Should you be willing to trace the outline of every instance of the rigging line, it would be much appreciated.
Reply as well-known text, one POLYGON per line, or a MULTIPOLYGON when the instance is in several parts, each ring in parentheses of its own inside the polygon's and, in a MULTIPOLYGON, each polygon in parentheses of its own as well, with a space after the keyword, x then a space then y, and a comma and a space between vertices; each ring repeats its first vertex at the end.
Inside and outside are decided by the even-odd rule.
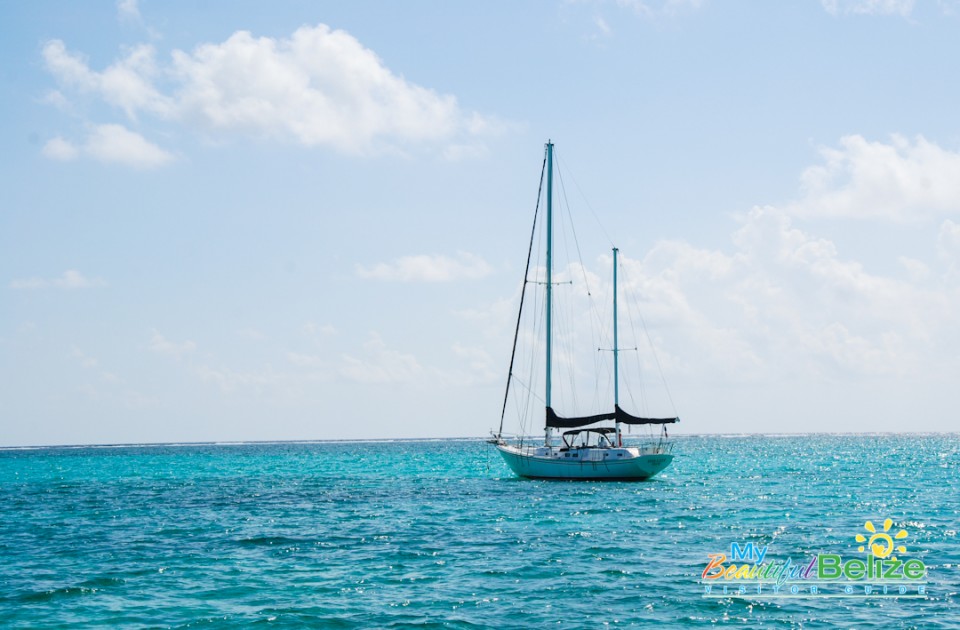
MULTIPOLYGON (((536 399, 545 405, 545 402, 543 398, 536 394, 536 392, 527 385, 524 381, 517 377, 514 377, 514 380, 521 386, 528 391, 531 396, 536 399)), ((525 427, 522 431, 525 432, 525 427)))
MULTIPOLYGON (((533 334, 529 344, 525 344, 524 348, 529 347, 530 351, 529 358, 529 374, 527 382, 534 391, 538 388, 539 379, 543 376, 543 372, 539 368, 541 347, 536 342, 542 338, 542 332, 545 325, 546 303, 546 291, 540 290, 534 292, 532 300, 533 313, 529 320, 533 325, 533 334)), ((521 428, 524 434, 529 433, 528 424, 533 423, 536 416, 535 399, 530 391, 526 395, 524 415, 522 419, 521 428)), ((541 268, 541 260, 544 253, 544 231, 541 224, 541 229, 537 231, 537 241, 535 247, 537 254, 535 266, 538 275, 541 268)))
MULTIPOLYGON (((527 377, 527 393, 522 403, 520 401, 520 396, 515 397, 517 404, 520 421, 520 430, 522 434, 528 433, 528 426, 535 414, 534 407, 535 400, 533 394, 541 372, 537 368, 539 347, 534 341, 540 338, 545 312, 544 304, 545 300, 544 291, 535 291, 531 300, 532 314, 528 308, 523 322, 529 321, 533 328, 533 337, 521 346, 518 338, 517 343, 522 354, 520 358, 521 364, 526 364, 528 354, 529 364, 529 373, 527 377)), ((544 229, 537 232, 537 242, 536 247, 538 255, 536 261, 536 268, 539 269, 542 252, 542 239, 544 229)))
MULTIPOLYGON (((641 413, 645 413, 645 409, 637 404, 632 388, 627 385, 626 390, 630 400, 632 408, 641 413)), ((642 368, 640 364, 639 355, 637 355, 637 367, 638 371, 637 380, 641 390, 640 395, 642 400, 645 400, 643 389, 642 368)), ((632 330, 635 338, 636 335, 634 330, 632 330)), ((631 323, 631 328, 633 329, 632 322, 631 323)), ((625 382, 629 383, 629 379, 625 382)))
MULTIPOLYGON (((579 185, 571 170, 570 177, 588 208, 591 212, 598 225, 612 247, 614 246, 614 242, 604 227, 599 217, 589 202, 589 201, 579 185)), ((556 147, 554 153, 554 158, 556 161, 558 157, 556 147)))
POLYGON ((642 324, 645 335, 651 348, 652 353, 667 395, 674 413, 674 415, 678 415, 672 394, 666 379, 657 353, 645 321, 642 311, 639 307, 639 302, 636 296, 631 293, 635 304, 637 312, 642 324))
MULTIPOLYGON (((603 337, 604 325, 592 293, 583 261, 578 239, 576 232, 568 199, 565 189, 563 177, 563 171, 556 148, 554 151, 554 158, 557 164, 557 173, 560 184, 562 196, 567 210, 568 219, 573 236, 580 265, 581 271, 584 277, 584 282, 590 302, 590 312, 597 321, 597 336, 603 344, 603 337)), ((609 241, 609 235, 604 232, 609 241)), ((591 335, 595 331, 591 328, 591 335)), ((600 229, 603 230, 602 224, 600 229)), ((589 208, 589 202, 587 204, 589 208)), ((596 213, 594 215, 596 219, 596 213)))
POLYGON ((587 289, 587 294, 592 297, 589 284, 583 262, 580 248, 570 209, 570 207, 566 193, 559 159, 557 157, 557 172, 562 194, 566 208, 569 222, 582 272, 584 277, 585 286, 587 289))
MULTIPOLYGON (((582 253, 573 220, 571 207, 568 200, 563 177, 564 168, 555 152, 558 167, 557 171, 563 199, 566 206, 568 218, 571 228, 586 289, 589 300, 589 308, 591 316, 591 335, 594 346, 610 345, 608 340, 604 339, 606 328, 595 298, 590 288, 590 284, 582 258, 582 253)), ((595 371, 594 396, 597 406, 599 406, 600 378, 599 357, 595 355, 594 360, 595 371)))
MULTIPOLYGON (((648 398, 646 388, 646 381, 644 377, 645 372, 640 358, 639 351, 635 355, 637 374, 636 382, 637 382, 639 389, 640 402, 638 403, 634 397, 633 389, 629 387, 627 389, 633 408, 638 410, 641 413, 647 413, 648 409, 648 398)), ((636 310, 638 314, 642 315, 634 293, 628 290, 626 297, 628 301, 628 306, 627 313, 632 335, 635 343, 637 343, 638 336, 636 332, 636 326, 633 317, 633 311, 636 310), (629 301, 633 298, 634 308, 630 308, 629 301)), ((655 349, 646 328, 645 322, 643 322, 645 333, 652 351, 655 355, 655 349)), ((625 283, 629 281, 626 278, 625 268, 621 260, 620 268, 621 274, 625 279, 625 283)), ((666 383, 661 371, 661 379, 666 390, 666 383)))
MULTIPOLYGON (((526 383, 518 379, 527 390, 524 415, 521 424, 521 430, 524 434, 528 434, 528 424, 532 422, 536 414, 534 407, 535 398, 545 405, 545 401, 535 394, 542 372, 538 369, 540 347, 536 344, 536 340, 541 339, 542 332, 545 321, 545 305, 546 299, 545 290, 534 294, 532 319, 533 327, 533 334, 530 354, 529 375, 526 383)), ((539 261, 540 250, 538 247, 538 265, 539 261)))
MULTIPOLYGON (((608 344, 608 340, 603 339, 605 327, 589 284, 575 228, 573 226, 573 221, 563 179, 563 170, 560 165, 560 161, 555 149, 554 157, 557 163, 557 168, 558 178, 560 182, 562 195, 567 208, 568 215, 571 226, 581 268, 583 275, 588 297, 590 298, 590 307, 592 315, 597 319, 597 330, 601 344, 608 344)), ((601 229, 606 237, 610 240, 609 236, 600 224, 601 229)), ((588 201, 584 200, 593 213, 593 210, 588 201)), ((576 182, 571 172, 570 177, 576 182)), ((594 217, 599 221, 594 211, 594 217)))
POLYGON ((561 364, 566 363, 565 375, 567 379, 567 392, 561 392, 566 408, 578 410, 579 406, 576 383, 575 358, 578 354, 577 336, 574 332, 575 325, 572 300, 567 300, 559 310, 558 322, 562 340, 566 341, 560 356, 561 364), (566 354, 566 361, 562 360, 566 354))
POLYGON ((521 319, 526 288, 528 281, 528 275, 539 208, 543 187, 543 181, 546 168, 546 164, 547 158, 545 154, 542 166, 541 173, 540 184, 538 188, 537 200, 531 234, 521 294, 520 305, 515 332, 507 381, 499 431, 502 434, 503 425, 512 374, 521 319))

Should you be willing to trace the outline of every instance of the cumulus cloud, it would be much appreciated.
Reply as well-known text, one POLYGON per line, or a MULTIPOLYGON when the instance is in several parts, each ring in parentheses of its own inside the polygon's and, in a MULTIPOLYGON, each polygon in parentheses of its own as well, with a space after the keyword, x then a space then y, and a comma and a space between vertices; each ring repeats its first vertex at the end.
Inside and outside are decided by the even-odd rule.
POLYGON ((121 20, 140 21, 141 17, 137 0, 119 0, 117 3, 117 7, 118 15, 121 20))
POLYGON ((123 164, 139 168, 152 168, 166 164, 173 159, 172 155, 148 141, 140 135, 127 129, 120 125, 109 124, 96 126, 88 138, 84 151, 96 159, 105 162, 111 162, 123 164))
POLYGON ((173 155, 148 141, 141 135, 117 124, 106 124, 92 127, 87 137, 82 144, 77 145, 58 136, 48 141, 42 150, 43 155, 50 159, 61 161, 70 161, 82 156, 91 158, 106 163, 114 163, 138 169, 149 169, 162 166, 172 161, 173 155))
POLYGON ((44 289, 48 288, 67 289, 71 290, 93 288, 106 286, 105 281, 99 278, 89 278, 85 276, 80 272, 76 270, 67 270, 58 278, 49 279, 38 277, 33 277, 22 279, 16 279, 10 282, 10 288, 15 289, 44 289))
POLYGON ((824 163, 806 168, 801 178, 805 196, 787 208, 791 214, 804 217, 880 218, 900 222, 916 222, 939 216, 960 214, 960 153, 944 149, 920 136, 912 141, 895 134, 889 143, 871 142, 858 135, 842 137, 839 148, 822 148, 821 153, 824 163))
POLYGON ((900 255, 896 258, 907 272, 910 279, 915 282, 923 281, 929 278, 931 273, 931 269, 926 263, 907 256, 900 255))
POLYGON ((948 219, 941 224, 938 235, 937 244, 937 250, 939 257, 953 269, 960 265, 960 224, 948 219))
MULTIPOLYGON (((631 289, 641 296, 641 303, 655 326, 678 326, 694 346, 680 347, 674 342, 671 352, 677 356, 694 356, 705 364, 735 366, 741 376, 759 379, 786 369, 817 376, 839 369, 854 374, 905 374, 928 365, 939 351, 934 339, 951 326, 952 313, 959 306, 955 294, 943 291, 924 263, 904 257, 905 277, 869 273, 860 262, 844 256, 836 243, 797 227, 788 213, 775 207, 757 207, 742 217, 732 237, 733 251, 725 252, 667 243, 658 244, 643 260, 625 259, 631 289)), ((941 231, 941 251, 950 251, 954 233, 949 222, 941 231)))
MULTIPOLYGON (((696 387, 756 384, 880 382, 869 379, 928 379, 950 373, 958 367, 955 313, 959 310, 960 224, 946 219, 928 247, 939 259, 921 261, 892 251, 888 256, 895 265, 881 272, 867 267, 843 248, 843 243, 815 232, 784 208, 763 205, 739 216, 727 247, 709 248, 678 240, 661 240, 641 258, 620 254, 620 345, 625 348, 640 347, 636 355, 624 352, 621 364, 622 383, 650 382, 662 367, 669 380, 696 383, 696 387)), ((566 318, 555 330, 555 364, 584 367, 596 364, 598 347, 610 347, 608 339, 591 340, 597 325, 609 327, 611 294, 610 257, 604 257, 598 274, 587 273, 592 299, 575 286, 563 290, 566 318), (593 307, 601 311, 592 317, 587 315, 593 307)), ((497 322, 497 339, 512 334, 513 319, 497 316, 503 305, 496 303, 483 318, 475 312, 461 314, 479 326, 497 322)), ((580 374, 574 369, 573 377, 581 394, 596 390, 596 371, 580 374)), ((555 278, 583 277, 566 269, 558 269, 555 278)), ((571 399, 560 404, 567 411, 579 403, 571 399)))
POLYGON ((127 55, 101 72, 93 71, 81 55, 69 52, 62 40, 53 40, 46 43, 42 53, 47 68, 65 89, 69 88, 84 94, 91 94, 124 111, 130 119, 135 120, 139 112, 146 112, 163 116, 173 114, 175 104, 172 99, 160 93, 153 83, 159 72, 155 60, 155 51, 151 45, 139 45, 129 50, 127 55))
POLYGON ((61 161, 70 161, 75 159, 79 156, 79 151, 77 147, 68 141, 58 136, 48 141, 45 145, 42 150, 43 155, 50 159, 61 161))
POLYGON ((69 51, 60 39, 45 44, 43 54, 47 67, 63 87, 93 95, 124 112, 131 121, 146 113, 161 119, 192 124, 209 133, 235 133, 291 141, 307 146, 327 146, 350 154, 420 145, 438 145, 456 158, 469 154, 479 138, 497 132, 498 121, 460 108, 456 98, 416 84, 391 71, 377 55, 348 33, 321 24, 301 27, 288 38, 257 37, 246 31, 238 31, 221 43, 204 43, 189 52, 174 49, 169 65, 158 67, 153 46, 141 45, 130 49, 126 56, 99 72, 92 69, 82 56, 69 51), (164 92, 158 85, 164 82, 169 86, 164 92))
POLYGON ((39 100, 40 103, 46 104, 65 112, 70 112, 72 105, 63 93, 58 90, 49 90, 44 97, 39 100))
POLYGON ((371 267, 357 266, 356 270, 359 277, 387 281, 412 282, 449 282, 459 280, 481 278, 488 275, 492 270, 491 266, 478 256, 465 252, 459 252, 456 258, 439 255, 418 255, 401 257, 390 263, 380 263, 371 267))

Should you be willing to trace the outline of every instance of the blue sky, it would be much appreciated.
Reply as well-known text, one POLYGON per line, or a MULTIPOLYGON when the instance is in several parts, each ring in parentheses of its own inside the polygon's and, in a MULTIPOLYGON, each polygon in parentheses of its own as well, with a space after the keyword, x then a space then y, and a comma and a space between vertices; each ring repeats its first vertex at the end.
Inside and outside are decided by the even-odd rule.
POLYGON ((556 141, 577 225, 584 261, 601 297, 608 289, 610 238, 621 248, 629 287, 640 303, 686 432, 954 431, 960 342, 954 317, 960 304, 960 163, 958 3, 864 0, 793 3, 678 1, 471 3, 156 2, 127 0, 116 3, 34 2, 0 6, 2 67, 0 253, 0 445, 164 441, 478 436, 497 426, 524 255, 545 139, 556 141))

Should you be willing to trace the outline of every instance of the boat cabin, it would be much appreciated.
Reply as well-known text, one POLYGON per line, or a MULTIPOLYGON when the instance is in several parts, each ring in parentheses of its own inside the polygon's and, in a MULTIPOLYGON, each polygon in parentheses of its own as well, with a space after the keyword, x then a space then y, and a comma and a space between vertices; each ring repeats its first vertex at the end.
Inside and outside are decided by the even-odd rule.
POLYGON ((616 429, 611 427, 602 427, 598 428, 578 429, 563 432, 562 436, 563 445, 560 449, 561 453, 572 449, 593 448, 613 448, 617 446, 616 429))

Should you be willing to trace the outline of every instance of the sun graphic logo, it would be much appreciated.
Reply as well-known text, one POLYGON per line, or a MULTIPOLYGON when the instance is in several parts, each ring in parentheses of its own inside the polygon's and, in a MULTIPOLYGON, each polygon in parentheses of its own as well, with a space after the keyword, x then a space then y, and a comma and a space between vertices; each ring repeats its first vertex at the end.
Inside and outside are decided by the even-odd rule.
POLYGON ((906 553, 907 549, 903 544, 895 544, 895 540, 901 540, 907 538, 908 534, 905 529, 901 529, 892 536, 888 533, 892 526, 892 519, 888 518, 883 522, 882 531, 878 531, 872 521, 866 521, 864 528, 872 534, 868 538, 864 535, 859 533, 855 535, 855 540, 860 543, 866 543, 857 548, 861 552, 868 551, 878 558, 885 558, 889 556, 892 560, 896 560, 896 556, 891 555, 895 549, 898 553, 906 553))

